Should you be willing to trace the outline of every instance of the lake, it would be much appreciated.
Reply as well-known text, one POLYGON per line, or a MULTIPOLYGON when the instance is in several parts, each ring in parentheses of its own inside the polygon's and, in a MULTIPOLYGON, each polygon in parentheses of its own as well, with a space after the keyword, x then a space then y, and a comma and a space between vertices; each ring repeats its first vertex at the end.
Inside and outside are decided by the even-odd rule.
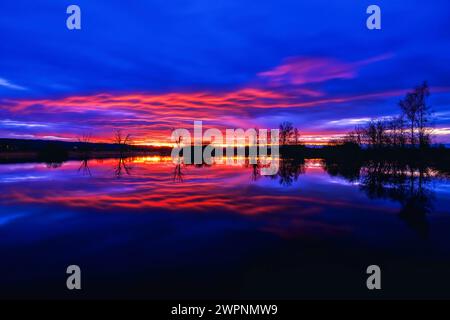
POLYGON ((257 165, 175 166, 169 158, 152 156, 139 158, 69 161, 61 164, 26 163, 0 164, 0 297, 5 298, 123 298, 184 299, 208 298, 249 299, 348 298, 415 298, 450 297, 450 178, 430 168, 418 170, 385 163, 374 163, 356 168, 315 159, 282 161, 278 176, 261 176, 257 165), (73 264, 79 265, 82 271, 82 290, 77 292, 66 290, 66 267, 73 264), (380 266, 382 273, 382 291, 369 291, 366 287, 366 267, 374 264, 380 266))

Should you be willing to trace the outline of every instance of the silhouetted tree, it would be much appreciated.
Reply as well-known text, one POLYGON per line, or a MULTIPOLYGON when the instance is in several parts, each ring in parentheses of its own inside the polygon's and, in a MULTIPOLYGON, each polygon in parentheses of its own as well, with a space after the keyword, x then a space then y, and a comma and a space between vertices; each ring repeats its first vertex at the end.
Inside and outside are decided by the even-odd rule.
POLYGON ((285 121, 286 122, 282 122, 279 126, 279 143, 282 145, 286 145, 291 144, 298 145, 300 142, 300 132, 298 128, 295 128, 291 122, 285 121))
POLYGON ((396 147, 404 147, 406 144, 407 139, 405 129, 405 123, 404 118, 402 115, 397 117, 392 118, 387 121, 388 136, 389 140, 388 139, 389 145, 396 147))
POLYGON ((294 128, 292 123, 290 122, 284 121, 286 122, 282 122, 279 126, 280 142, 281 145, 287 145, 290 141, 290 140, 294 133, 294 128))
POLYGON ((426 101, 430 94, 430 91, 427 82, 425 82, 415 90, 417 99, 418 107, 417 125, 418 133, 418 141, 420 147, 426 147, 430 145, 431 141, 431 129, 429 128, 431 120, 432 114, 431 108, 426 101))
POLYGON ((342 141, 343 143, 348 142, 357 144, 361 146, 366 145, 377 148, 388 147, 402 148, 408 144, 412 146, 426 147, 430 145, 431 141, 431 131, 430 127, 431 123, 432 113, 431 109, 426 100, 430 93, 428 85, 425 81, 421 86, 419 86, 405 96, 399 103, 402 113, 401 115, 387 119, 373 119, 365 125, 356 127, 355 130, 347 134, 342 141))
POLYGON ((417 144, 422 147, 430 145, 430 135, 428 127, 430 121, 431 111, 426 101, 426 100, 430 94, 430 91, 427 82, 424 82, 423 84, 415 88, 414 91, 407 93, 406 97, 399 102, 402 111, 408 121, 410 133, 409 142, 411 146, 415 146, 417 141, 417 144))
POLYGON ((115 131, 114 143, 118 145, 119 145, 119 150, 121 154, 121 155, 126 151, 131 140, 131 135, 129 134, 124 135, 120 129, 119 129, 115 131))
POLYGON ((365 138, 365 130, 362 126, 358 126, 356 127, 355 127, 354 131, 349 132, 342 140, 336 144, 355 144, 359 146, 360 146, 366 143, 365 138))
POLYGON ((80 147, 79 151, 81 152, 82 159, 82 163, 80 167, 79 171, 83 170, 83 174, 87 174, 91 175, 88 165, 88 159, 90 158, 91 146, 91 135, 89 134, 84 134, 83 136, 78 138, 78 142, 80 143, 79 147, 80 147))
POLYGON ((371 120, 363 132, 368 145, 378 148, 385 146, 389 140, 387 133, 387 128, 386 123, 382 120, 371 120))
POLYGON ((299 128, 294 128, 294 134, 293 132, 294 140, 294 144, 297 145, 300 143, 300 133, 298 129, 299 128))
POLYGON ((84 143, 90 143, 92 139, 92 138, 91 134, 83 134, 82 136, 78 138, 78 141, 84 143))

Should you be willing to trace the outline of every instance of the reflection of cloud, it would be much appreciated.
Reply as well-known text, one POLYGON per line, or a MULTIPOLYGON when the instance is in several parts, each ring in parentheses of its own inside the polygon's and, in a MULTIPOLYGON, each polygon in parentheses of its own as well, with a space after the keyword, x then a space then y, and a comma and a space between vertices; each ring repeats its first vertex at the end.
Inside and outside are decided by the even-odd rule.
POLYGON ((24 216, 24 214, 15 214, 17 213, 10 214, 6 214, 2 213, 0 216, 0 226, 3 226, 15 220, 24 216))
POLYGON ((285 215, 272 217, 269 224, 261 229, 263 230, 277 235, 282 238, 289 239, 300 237, 309 236, 312 234, 320 234, 324 236, 341 235, 351 233, 352 231, 351 227, 340 225, 334 225, 324 222, 311 219, 311 216, 318 216, 323 213, 324 209, 323 207, 314 207, 299 209, 295 212, 301 212, 301 216, 293 215, 286 217, 285 215))
MULTIPOLYGON (((192 166, 180 168, 184 175, 183 182, 173 182, 174 165, 169 158, 148 157, 132 159, 134 173, 119 180, 113 177, 113 171, 118 159, 89 160, 90 176, 78 173, 80 162, 72 161, 65 163, 57 170, 48 170, 43 164, 30 164, 4 165, 0 166, 0 174, 11 180, 6 184, 0 184, 0 207, 7 208, 18 205, 39 210, 44 209, 50 212, 64 212, 66 208, 102 212, 106 214, 142 213, 150 215, 154 213, 207 214, 213 217, 223 214, 237 214, 251 220, 260 231, 272 233, 285 238, 306 236, 316 233, 332 235, 352 232, 345 224, 330 220, 329 212, 333 212, 332 217, 339 218, 341 213, 355 212, 359 213, 375 209, 372 203, 364 201, 356 201, 353 192, 359 192, 356 187, 346 186, 344 191, 340 185, 329 186, 330 179, 317 159, 306 162, 307 172, 301 179, 304 183, 294 188, 279 188, 278 180, 267 177, 256 182, 250 179, 251 167, 219 165, 199 168, 192 166), (43 178, 26 181, 14 178, 32 175, 43 178), (328 190, 331 186, 334 190, 331 194, 328 190), (58 210, 47 210, 57 206, 58 210)), ((382 207, 389 213, 397 208, 382 207)))
MULTIPOLYGON (((24 180, 17 179, 13 184, 15 177, 31 175, 42 177, 38 172, 49 173, 45 166, 22 167, 6 176, 10 182, 0 194, 0 201, 4 203, 17 204, 15 203, 56 204, 72 207, 93 208, 101 210, 126 209, 135 210, 158 209, 172 211, 188 211, 209 212, 224 211, 250 215, 254 215, 278 212, 297 212, 299 205, 332 206, 338 208, 347 208, 351 207, 366 208, 366 204, 355 204, 351 200, 347 201, 317 197, 295 193, 275 192, 273 188, 261 188, 259 184, 257 191, 250 188, 236 188, 249 183, 249 170, 238 166, 217 165, 212 167, 197 168, 193 166, 181 168, 185 175, 184 183, 173 183, 173 165, 170 159, 161 158, 160 161, 144 161, 139 158, 133 161, 133 174, 118 180, 113 178, 112 171, 117 164, 117 159, 103 160, 100 164, 90 160, 89 166, 93 179, 87 180, 78 174, 79 162, 70 162, 65 164, 48 177, 53 182, 49 185, 46 179, 24 180), (67 184, 68 178, 72 183, 67 184)), ((9 166, 5 165, 0 169, 8 171, 9 166)))

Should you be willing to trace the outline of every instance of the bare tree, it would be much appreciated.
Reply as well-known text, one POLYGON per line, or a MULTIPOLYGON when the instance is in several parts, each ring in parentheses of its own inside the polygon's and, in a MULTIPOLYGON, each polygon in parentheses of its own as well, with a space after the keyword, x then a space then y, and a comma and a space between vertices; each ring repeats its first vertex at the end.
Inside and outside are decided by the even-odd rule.
POLYGON ((428 128, 430 120, 431 114, 430 108, 426 102, 426 100, 430 94, 429 88, 427 82, 424 82, 423 84, 415 88, 413 92, 409 92, 403 100, 401 100, 399 104, 403 113, 408 121, 410 133, 409 142, 411 146, 415 146, 416 142, 421 146, 429 145, 430 141, 430 133, 428 128))
POLYGON ((409 142, 411 145, 415 145, 415 128, 417 113, 417 105, 415 104, 415 100, 414 93, 408 93, 404 99, 399 102, 400 107, 404 115, 405 115, 409 122, 410 134, 409 142))
POLYGON ((129 144, 131 141, 131 136, 130 134, 126 134, 126 135, 121 132, 123 131, 119 129, 115 131, 114 143, 118 145, 119 145, 119 149, 121 154, 123 154, 126 150, 127 149, 129 144))
POLYGON ((279 126, 280 142, 281 145, 287 145, 290 141, 294 133, 294 128, 292 123, 290 122, 284 121, 286 122, 282 122, 279 126))
POLYGON ((293 137, 294 135, 294 141, 295 145, 298 145, 300 142, 300 132, 298 128, 294 128, 293 137))
POLYGON ((405 131, 405 124, 404 117, 401 115, 402 116, 394 117, 386 121, 386 125, 388 132, 388 139, 387 143, 389 146, 398 147, 404 147, 407 139, 405 131))
POLYGON ((360 145, 364 144, 374 147, 398 147, 402 148, 409 143, 412 146, 427 147, 431 142, 431 134, 432 130, 430 129, 432 116, 432 111, 426 100, 430 93, 428 85, 425 81, 423 84, 417 87, 412 92, 407 93, 406 97, 399 102, 401 108, 402 114, 398 116, 387 119, 382 119, 372 120, 363 126, 357 127, 344 138, 344 142, 351 142, 360 145))
POLYGON ((81 156, 82 156, 81 164, 78 170, 78 172, 82 172, 84 174, 82 175, 87 175, 92 176, 89 167, 89 161, 90 157, 91 145, 90 147, 92 137, 91 134, 83 134, 82 136, 78 138, 78 142, 80 143, 80 151, 82 152, 81 156))
POLYGON ((418 142, 420 147, 424 147, 429 145, 431 141, 431 130, 429 127, 432 114, 431 108, 426 101, 430 94, 430 91, 427 82, 424 82, 423 84, 415 89, 416 98, 418 107, 417 108, 417 120, 418 138, 418 142))
POLYGON ((91 143, 92 138, 91 134, 83 134, 82 136, 78 138, 78 142, 81 143, 91 143))
POLYGON ((83 134, 82 136, 78 138, 78 142, 80 143, 81 152, 82 151, 86 153, 89 151, 90 151, 90 147, 89 147, 91 143, 92 138, 91 134, 83 134))
POLYGON ((378 119, 376 120, 371 120, 363 130, 364 139, 369 146, 380 148, 389 144, 389 138, 387 134, 387 126, 385 121, 378 119))

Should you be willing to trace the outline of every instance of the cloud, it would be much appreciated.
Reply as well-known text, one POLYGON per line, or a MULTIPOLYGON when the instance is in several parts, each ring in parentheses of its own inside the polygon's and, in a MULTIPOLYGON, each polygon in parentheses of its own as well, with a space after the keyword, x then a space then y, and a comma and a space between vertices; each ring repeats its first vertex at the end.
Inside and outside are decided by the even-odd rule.
POLYGON ((22 122, 6 119, 4 120, 0 120, 0 128, 1 126, 8 127, 13 127, 18 128, 16 127, 33 128, 42 128, 49 127, 49 125, 45 124, 30 122, 22 122))
MULTIPOLYGON (((160 144, 169 142, 170 131, 174 128, 183 128, 190 129, 194 120, 203 120, 205 129, 215 127, 220 129, 240 127, 244 128, 261 127, 261 117, 266 118, 265 125, 277 125, 280 120, 286 118, 285 111, 290 110, 298 115, 301 110, 315 108, 322 110, 328 110, 322 123, 305 122, 300 129, 308 136, 308 140, 320 142, 312 136, 331 137, 368 120, 367 116, 336 118, 340 111, 354 112, 354 102, 363 108, 369 103, 384 101, 393 97, 401 97, 409 90, 403 89, 349 95, 322 94, 326 96, 310 96, 298 95, 295 90, 277 90, 266 88, 242 88, 235 90, 220 92, 188 92, 154 93, 103 94, 70 96, 63 98, 30 100, 26 99, 16 100, 9 99, 6 104, 1 104, 8 119, 20 117, 21 121, 2 120, 3 127, 16 127, 22 134, 25 129, 39 137, 56 136, 66 139, 75 138, 85 133, 91 133, 100 141, 110 138, 115 129, 122 129, 132 134, 136 143, 160 144), (42 126, 45 124, 27 120, 37 118, 46 119, 48 128, 42 126), (318 132, 325 129, 331 132, 318 132)), ((450 92, 450 88, 436 87, 433 92, 450 92)))
MULTIPOLYGON (((393 55, 387 54, 349 63, 332 58, 315 58, 307 60, 296 58, 273 69, 256 75, 257 79, 267 77, 268 81, 253 81, 234 89, 191 91, 149 92, 109 92, 93 94, 80 94, 57 98, 33 99, 22 99, 12 98, 0 100, 0 109, 2 117, 7 119, 0 122, 0 135, 4 135, 1 127, 21 133, 43 138, 74 139, 85 133, 92 134, 96 141, 107 141, 116 129, 122 129, 133 135, 135 143, 146 144, 169 144, 170 131, 175 128, 183 128, 190 129, 194 120, 203 120, 205 130, 212 127, 221 129, 232 128, 267 128, 276 127, 281 120, 289 119, 299 126, 306 140, 317 142, 342 134, 358 124, 365 122, 374 116, 381 117, 392 114, 391 107, 384 107, 383 102, 395 107, 396 102, 390 99, 403 96, 409 89, 394 88, 387 90, 353 90, 352 86, 345 83, 343 90, 326 91, 318 87, 331 88, 325 82, 336 78, 347 79, 357 76, 358 70, 364 66, 387 59, 393 55), (323 82, 319 85, 307 85, 314 82, 323 82), (45 122, 35 122, 35 119, 45 119, 45 122), (377 110, 370 109, 376 104, 377 110)), ((450 87, 432 87, 432 93, 450 93, 450 87)))
POLYGON ((26 88, 12 83, 6 79, 2 78, 0 78, 0 87, 4 87, 8 89, 17 90, 27 90, 26 88))
POLYGON ((334 120, 327 122, 328 125, 337 126, 346 126, 353 125, 353 126, 362 124, 366 123, 371 120, 371 118, 365 117, 361 118, 350 118, 344 119, 334 120))
POLYGON ((353 96, 327 97, 307 97, 291 92, 278 92, 266 89, 246 88, 227 92, 205 92, 154 94, 145 93, 123 94, 103 94, 67 97, 58 99, 20 100, 9 100, 7 105, 2 105, 8 117, 23 120, 2 120, 0 126, 14 128, 18 131, 26 130, 42 137, 53 136, 57 133, 59 137, 76 137, 83 133, 90 132, 99 139, 108 137, 115 129, 120 128, 133 134, 138 143, 153 143, 168 142, 171 130, 175 128, 190 128, 194 120, 203 120, 205 129, 212 127, 223 128, 241 127, 246 128, 258 126, 257 118, 262 116, 276 119, 277 112, 289 109, 294 111, 304 108, 312 108, 326 105, 331 106, 353 101, 363 101, 369 99, 383 99, 389 96, 398 94, 398 92, 383 92, 353 96), (26 120, 36 118, 37 116, 52 124, 51 126, 26 120))
POLYGON ((329 80, 340 79, 352 79, 357 76, 359 68, 369 64, 388 59, 393 56, 390 54, 383 55, 356 62, 344 62, 333 58, 315 57, 293 57, 285 59, 282 64, 268 71, 258 73, 258 76, 273 85, 301 85, 324 82, 329 80))

